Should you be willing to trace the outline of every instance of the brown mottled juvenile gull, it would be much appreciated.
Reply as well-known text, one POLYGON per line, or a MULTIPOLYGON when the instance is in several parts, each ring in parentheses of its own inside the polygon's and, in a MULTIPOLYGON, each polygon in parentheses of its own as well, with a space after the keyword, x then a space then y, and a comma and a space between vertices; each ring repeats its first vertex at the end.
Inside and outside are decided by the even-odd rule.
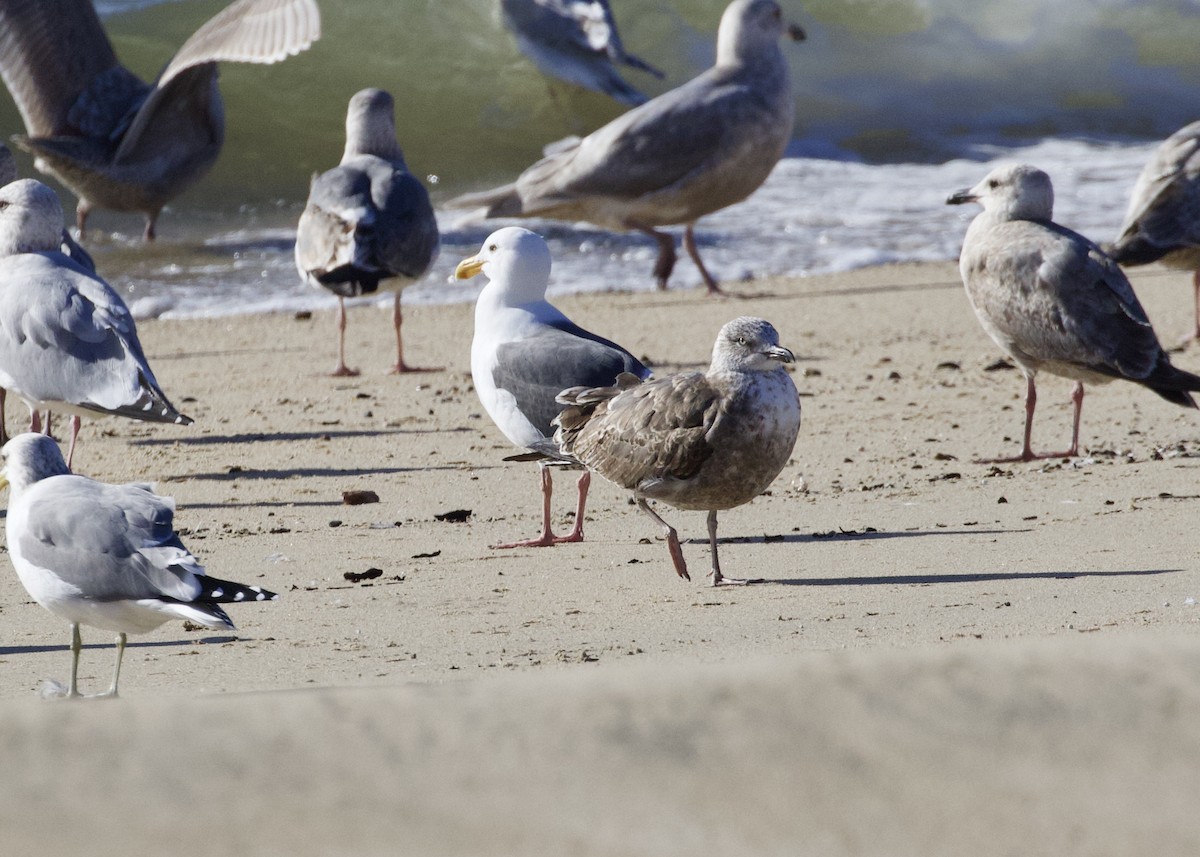
POLYGON ((464 280, 481 272, 490 280, 477 297, 471 356, 472 379, 479 398, 496 425, 513 444, 534 454, 517 459, 539 461, 543 496, 543 529, 540 538, 495 546, 501 548, 549 546, 556 543, 582 541, 585 504, 591 477, 586 468, 578 481, 578 501, 573 530, 568 536, 554 536, 551 525, 552 465, 579 465, 574 459, 562 456, 553 440, 552 421, 561 408, 554 399, 564 388, 579 384, 594 386, 612 384, 622 372, 637 378, 649 377, 650 371, 623 348, 575 325, 545 299, 552 259, 543 238, 520 227, 507 227, 490 235, 477 255, 458 264, 454 276, 464 280))
POLYGON ((1027 380, 1026 416, 1022 454, 996 462, 1077 456, 1084 383, 1105 383, 1118 378, 1140 383, 1174 404, 1197 407, 1188 391, 1200 390, 1200 378, 1172 366, 1130 284, 1118 265, 1090 240, 1052 221, 1053 191, 1048 174, 1028 164, 995 168, 975 187, 955 193, 946 201, 950 204, 977 202, 984 207, 968 227, 960 258, 960 271, 969 299, 984 330, 1019 365, 1027 380), (1066 452, 1035 454, 1030 445, 1036 398, 1035 375, 1042 370, 1074 380, 1074 416, 1071 446, 1066 452))
POLYGON ((275 599, 275 594, 257 587, 210 578, 173 529, 174 500, 155 494, 149 485, 137 483, 114 485, 71 474, 55 442, 44 435, 29 433, 16 436, 0 450, 4 458, 0 487, 9 487, 6 526, 8 553, 20 580, 35 602, 71 624, 72 667, 66 697, 79 697, 77 674, 81 647, 80 624, 116 632, 116 661, 110 688, 96 696, 116 696, 122 658, 128 633, 145 633, 172 619, 188 620, 209 628, 234 630, 234 625, 220 604, 275 599))
POLYGON ((1115 242, 1105 250, 1120 264, 1134 266, 1160 261, 1171 267, 1191 271, 1193 275, 1194 317, 1192 330, 1184 341, 1200 338, 1200 122, 1193 122, 1171 135, 1155 150, 1139 175, 1131 195, 1126 215, 1115 242))
POLYGON ((605 0, 500 0, 501 21, 514 35, 521 51, 532 60, 543 73, 607 95, 624 104, 637 107, 648 98, 622 78, 614 66, 619 63, 663 78, 663 72, 624 50, 609 3, 605 0))
POLYGON ((157 382, 138 339, 134 320, 123 300, 108 283, 60 251, 63 215, 54 190, 35 180, 23 179, 0 188, 0 387, 23 398, 32 414, 42 409, 71 413, 71 439, 67 461, 71 461, 80 426, 80 415, 118 415, 138 420, 190 424, 192 420, 175 410, 157 382))
POLYGON ((333 375, 358 375, 345 364, 345 298, 373 293, 380 288, 394 291, 393 320, 398 356, 392 372, 413 371, 405 362, 401 332, 402 318, 401 289, 423 277, 435 261, 439 247, 439 233, 434 212, 424 186, 408 170, 396 137, 393 96, 383 90, 370 88, 356 93, 349 101, 346 123, 346 146, 339 166, 313 177, 308 200, 297 227, 295 257, 300 276, 312 285, 323 287, 337 295, 338 362, 333 375))
POLYGON ((632 491, 639 507, 662 528, 677 575, 690 580, 676 531, 651 508, 647 500, 657 500, 682 509, 708 511, 712 585, 742 584, 748 581, 724 577, 719 566, 717 539, 717 512, 747 503, 766 489, 785 466, 794 448, 802 416, 798 392, 783 364, 794 362, 793 352, 779 345, 778 333, 770 323, 760 318, 740 317, 728 322, 719 332, 708 371, 678 374, 644 383, 629 375, 621 376, 616 386, 597 389, 578 387, 562 391, 557 401, 566 406, 558 417, 555 439, 564 454, 575 458, 613 482, 632 491))
POLYGON ((36 168, 59 179, 78 196, 77 224, 81 237, 93 207, 144 214, 146 240, 154 239, 156 218, 163 206, 204 175, 216 160, 224 139, 224 112, 217 81, 217 62, 275 63, 305 49, 320 36, 320 19, 315 0, 239 0, 218 13, 187 40, 152 85, 143 82, 118 62, 91 0, 5 0, 0 5, 0 73, 20 112, 28 135, 14 138, 18 145, 36 155, 36 168))
POLYGON ((700 259, 692 229, 699 218, 745 199, 763 183, 785 150, 792 131, 794 110, 788 65, 778 43, 786 28, 795 39, 804 37, 798 26, 785 27, 779 5, 773 0, 733 0, 722 17, 718 31, 716 64, 694 79, 626 113, 586 137, 555 143, 547 156, 524 171, 515 183, 490 191, 462 196, 447 204, 456 208, 483 208, 486 217, 537 217, 588 221, 609 229, 643 231, 658 242, 659 254, 653 271, 660 288, 665 288, 676 259, 673 237, 656 227, 684 223, 684 244, 711 293, 720 290, 700 259))

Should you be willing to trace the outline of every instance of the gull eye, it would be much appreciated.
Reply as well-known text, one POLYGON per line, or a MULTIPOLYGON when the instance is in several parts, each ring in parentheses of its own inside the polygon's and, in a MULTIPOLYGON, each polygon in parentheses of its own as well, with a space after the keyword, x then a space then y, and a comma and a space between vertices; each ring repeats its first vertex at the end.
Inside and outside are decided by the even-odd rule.
POLYGON ((989 189, 994 189, 998 187, 1000 183, 997 179, 990 179, 988 182, 989 189))
POLYGON ((498 245, 494 243, 490 245, 489 245, 487 249, 494 252, 494 251, 498 250, 498 245))

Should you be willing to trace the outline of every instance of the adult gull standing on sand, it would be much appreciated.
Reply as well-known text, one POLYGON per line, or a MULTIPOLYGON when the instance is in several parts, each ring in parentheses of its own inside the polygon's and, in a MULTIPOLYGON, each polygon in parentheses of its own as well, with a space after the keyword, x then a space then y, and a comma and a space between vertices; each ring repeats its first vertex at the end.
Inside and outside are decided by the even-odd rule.
POLYGON ((609 3, 605 0, 500 0, 501 21, 514 35, 520 49, 543 73, 607 95, 629 106, 638 106, 648 98, 622 78, 615 68, 618 63, 649 73, 661 79, 664 75, 661 71, 624 50, 609 3))
POLYGON ((638 507, 662 528, 677 575, 690 580, 677 532, 650 507, 648 500, 660 501, 681 509, 708 511, 707 525, 711 550, 711 585, 743 584, 749 581, 724 577, 718 561, 717 512, 744 504, 765 491, 790 459, 802 418, 798 391, 783 364, 794 362, 793 353, 780 345, 776 329, 762 318, 738 317, 722 327, 714 345, 711 364, 706 372, 682 373, 644 383, 626 374, 613 386, 596 389, 577 387, 562 391, 557 401, 566 406, 557 418, 556 440, 565 455, 575 458, 613 482, 632 491, 638 507))
POLYGON ((393 317, 397 354, 392 372, 412 371, 403 358, 401 289, 423 277, 435 261, 439 247, 439 233, 432 205, 424 186, 408 170, 396 137, 393 96, 383 90, 370 88, 358 92, 350 99, 346 121, 346 143, 340 165, 312 178, 308 201, 298 223, 295 250, 296 267, 305 281, 333 292, 337 296, 338 362, 333 375, 358 375, 345 363, 345 298, 370 294, 381 288, 394 291, 393 317))
POLYGON ((0 5, 0 73, 21 114, 28 135, 14 138, 18 145, 35 155, 36 168, 59 179, 78 196, 77 225, 82 239, 89 212, 96 207, 144 214, 146 240, 154 239, 156 219, 163 206, 204 175, 217 160, 224 138, 224 112, 217 79, 219 61, 272 64, 306 49, 320 36, 320 16, 315 0, 238 0, 209 20, 184 43, 152 85, 143 82, 118 62, 91 0, 4 0, 0 5))
POLYGON ((1176 405, 1197 407, 1188 391, 1200 390, 1200 377, 1172 366, 1129 282, 1118 265, 1092 241, 1052 221, 1054 191, 1048 174, 1030 165, 998 166, 974 187, 949 196, 948 204, 979 203, 983 208, 967 229, 960 257, 960 272, 970 301, 983 328, 1020 367, 1027 380, 1025 431, 1021 455, 994 460, 1001 462, 1077 456, 1084 383, 1105 383, 1118 378, 1140 383, 1176 405), (1072 399, 1075 406, 1071 447, 1060 453, 1034 453, 1030 442, 1036 399, 1035 375, 1042 370, 1074 380, 1072 399))
POLYGON ((274 600, 275 593, 207 576, 203 567, 182 543, 173 527, 174 500, 155 494, 149 485, 137 483, 114 485, 71 474, 54 440, 44 435, 29 433, 15 436, 0 451, 4 458, 0 487, 9 486, 6 526, 8 554, 24 587, 38 604, 71 624, 72 667, 66 697, 79 697, 77 674, 81 645, 80 624, 116 632, 117 636, 115 668, 109 690, 96 696, 116 696, 127 633, 146 633, 171 619, 188 620, 208 628, 235 630, 221 603, 274 600))
POLYGON ((123 300, 108 283, 61 252, 63 213, 54 190, 33 179, 22 179, 0 188, 0 387, 21 397, 30 409, 35 429, 38 410, 66 411, 71 414, 71 438, 67 461, 71 462, 82 415, 117 415, 144 421, 190 424, 193 420, 174 409, 150 369, 137 334, 134 320, 123 300))
POLYGON ((1119 264, 1134 266, 1160 261, 1171 267, 1191 271, 1193 276, 1194 314, 1192 329, 1184 341, 1200 338, 1200 121, 1188 125, 1168 137, 1153 153, 1136 180, 1124 220, 1115 242, 1105 249, 1119 264))
POLYGON ((716 64, 694 79, 626 113, 586 137, 561 141, 548 148, 548 155, 524 171, 514 183, 490 191, 464 195, 447 204, 459 208, 482 208, 486 217, 537 217, 589 221, 607 229, 643 231, 660 245, 654 273, 660 288, 665 288, 676 259, 673 237, 656 227, 684 223, 684 244, 711 294, 720 288, 702 263, 695 241, 694 226, 699 218, 745 199, 764 182, 785 150, 792 131, 794 110, 789 68, 778 41, 785 31, 798 40, 804 35, 797 25, 786 26, 776 0, 734 0, 723 14, 718 30, 716 64))
POLYGON ((561 454, 553 440, 552 421, 561 409, 554 397, 565 388, 580 384, 592 386, 612 384, 622 372, 639 379, 649 377, 650 371, 625 349, 577 326, 545 299, 552 259, 543 238, 520 227, 506 227, 489 236, 478 254, 459 263, 454 276, 464 280, 482 272, 489 280, 477 298, 471 356, 472 379, 479 398, 496 425, 513 444, 531 453, 518 459, 539 460, 543 497, 543 529, 540 538, 495 546, 501 548, 549 546, 556 543, 581 541, 590 474, 585 469, 578 482, 578 501, 573 529, 568 536, 554 536, 551 525, 552 465, 578 466, 578 462, 561 454))

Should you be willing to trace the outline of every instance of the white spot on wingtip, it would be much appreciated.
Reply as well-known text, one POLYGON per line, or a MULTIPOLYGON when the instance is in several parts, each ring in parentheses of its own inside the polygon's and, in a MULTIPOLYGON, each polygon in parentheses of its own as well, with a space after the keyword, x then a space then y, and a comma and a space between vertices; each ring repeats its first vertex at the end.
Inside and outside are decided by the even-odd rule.
POLYGON ((212 591, 212 597, 220 598, 224 595, 223 589, 219 588, 212 591))

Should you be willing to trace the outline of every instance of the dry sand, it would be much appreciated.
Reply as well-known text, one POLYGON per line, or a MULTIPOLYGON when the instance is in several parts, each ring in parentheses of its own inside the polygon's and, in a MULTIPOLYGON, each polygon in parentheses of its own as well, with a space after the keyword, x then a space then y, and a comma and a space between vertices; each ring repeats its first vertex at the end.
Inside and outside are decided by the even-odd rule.
MULTIPOLYGON (((500 552, 488 545, 535 534, 541 521, 536 466, 501 462, 512 450, 478 405, 469 380, 470 306, 409 307, 405 327, 409 360, 442 370, 388 377, 390 313, 369 306, 352 310, 350 360, 362 377, 333 380, 332 313, 141 323, 141 336, 162 384, 196 425, 158 428, 114 420, 86 424, 75 468, 106 481, 151 480, 178 501, 177 526, 212 574, 278 590, 277 604, 233 606, 237 637, 172 624, 130 642, 118 702, 42 703, 38 683, 68 672, 67 627, 28 599, 13 573, 0 575, 0 777, 0 828, 13 853, 156 853, 174 844, 231 854, 693 854, 705 848, 733 854, 1200 854, 1193 799, 1200 781, 1200 577, 1197 573, 1200 417, 1128 382, 1090 389, 1083 411, 1084 459, 994 466, 973 459, 1019 452, 1024 384, 1017 370, 989 368, 1000 355, 975 322, 952 265, 920 265, 734 286, 735 298, 708 300, 698 291, 568 297, 556 302, 580 324, 622 342, 662 373, 705 365, 718 327, 736 314, 768 317, 794 352, 805 417, 795 455, 768 495, 721 516, 723 571, 767 580, 756 587, 708 589, 704 514, 664 510, 683 536, 694 582, 676 579, 657 531, 612 484, 594 480, 584 544, 500 552), (342 505, 347 490, 375 491, 379 504, 342 505), (345 577, 371 568, 383 573, 363 583, 345 577), (463 523, 436 517, 469 509, 463 523)), ((1164 342, 1183 333, 1191 310, 1187 276, 1150 269, 1133 280, 1164 342)), ((1069 381, 1043 379, 1034 447, 1062 448, 1070 438, 1069 381)), ((108 634, 85 628, 81 679, 88 690, 106 686, 114 652, 108 634)), ((574 503, 574 475, 556 479, 560 528, 574 503)), ((1177 365, 1200 371, 1200 352, 1176 354, 1177 365)))

